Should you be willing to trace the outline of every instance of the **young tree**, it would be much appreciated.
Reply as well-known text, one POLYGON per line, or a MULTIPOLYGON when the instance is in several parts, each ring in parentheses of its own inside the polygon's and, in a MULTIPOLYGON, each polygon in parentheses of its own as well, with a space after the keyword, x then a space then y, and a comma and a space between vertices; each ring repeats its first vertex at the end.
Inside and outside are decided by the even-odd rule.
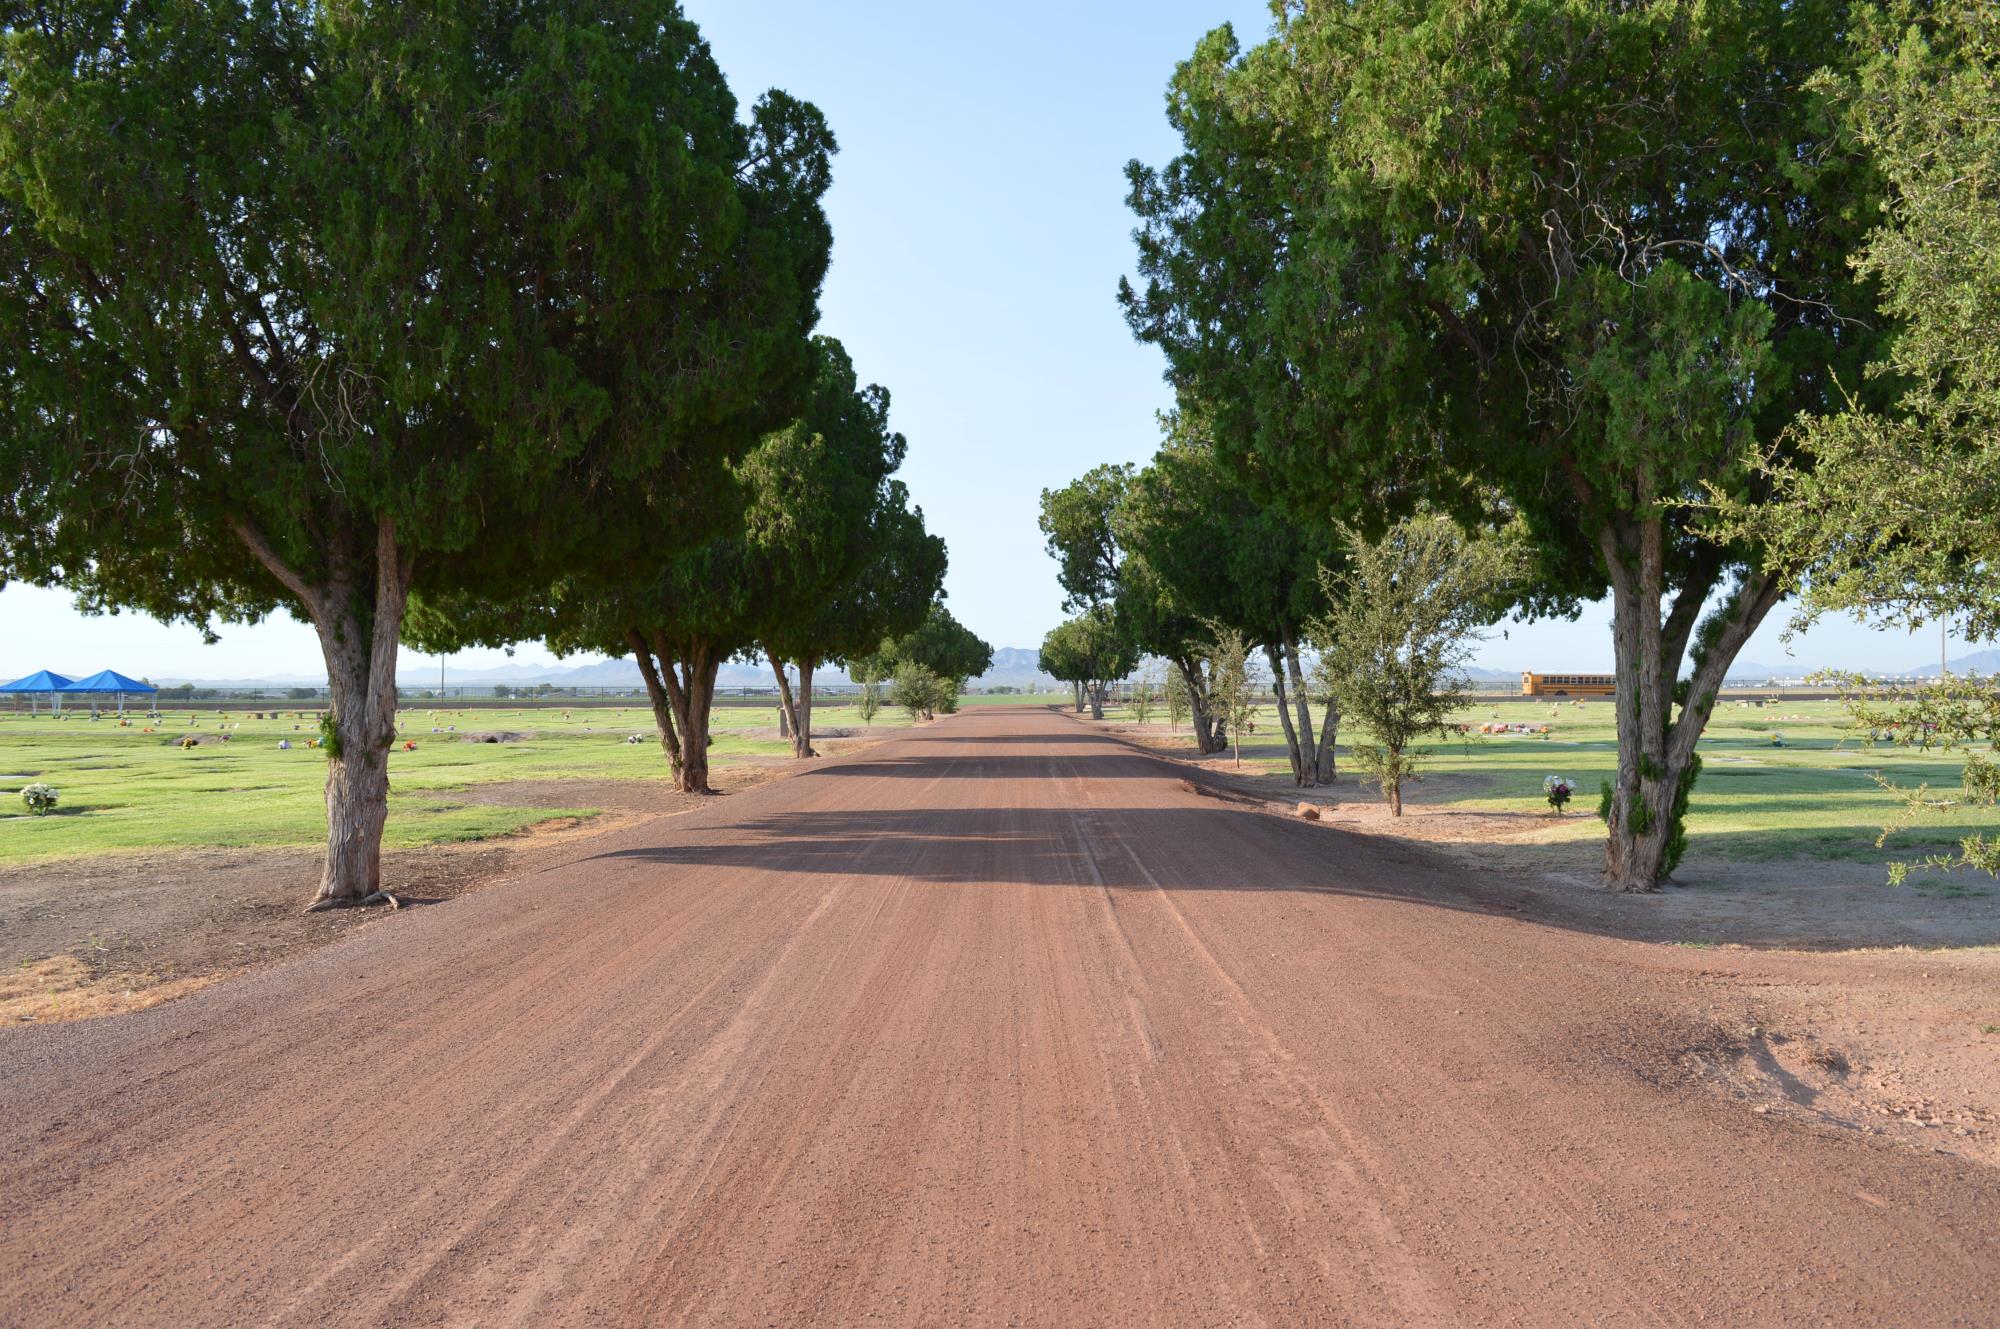
POLYGON ((1470 537, 1447 517, 1426 514, 1403 521, 1372 542, 1351 534, 1346 571, 1327 575, 1331 611, 1312 627, 1315 639, 1328 642, 1317 666, 1325 689, 1339 698, 1344 712, 1371 735, 1373 743, 1352 743, 1354 758, 1380 786, 1394 817, 1403 815, 1402 786, 1417 775, 1425 750, 1412 746, 1426 735, 1438 735, 1472 686, 1465 672, 1480 628, 1498 616, 1507 602, 1502 598, 1518 569, 1512 552, 1496 540, 1470 537))
POLYGON ((938 713, 950 713, 956 709, 958 687, 912 657, 897 661, 891 683, 891 700, 907 711, 913 721, 934 719, 938 713))
POLYGON ((1189 151, 1160 177, 1138 176, 1148 291, 1135 307, 1143 330, 1169 346, 1180 373, 1223 402, 1221 446, 1262 456, 1293 504, 1338 504, 1360 476, 1425 489, 1453 512, 1497 490, 1538 541, 1545 602, 1612 594, 1620 758, 1604 877, 1617 890, 1652 890, 1677 860, 1697 743, 1729 664, 1781 595, 1785 573, 1757 543, 1721 545, 1699 539, 1689 504, 1707 486, 1758 503, 1766 484, 1743 460, 1746 443, 1780 443, 1796 416, 1826 411, 1837 375, 1850 380, 1882 335, 1868 286, 1845 266, 1880 191, 1873 167, 1846 141, 1812 74, 1856 58, 1845 0, 1697 8, 1672 0, 1592 7, 1560 0, 1417 1, 1286 9, 1269 44, 1240 57, 1227 33, 1206 42, 1175 84, 1189 151), (1237 361, 1274 367, 1240 392, 1219 392, 1202 367, 1237 361))
POLYGON ((158 5, 12 6, 0 24, 0 249, 0 574, 73 589, 87 608, 125 607, 200 626, 255 620, 282 605, 316 629, 329 675, 328 844, 317 902, 350 904, 377 892, 395 709, 394 665, 410 593, 478 598, 630 555, 630 538, 596 519, 604 493, 641 476, 669 477, 648 550, 670 553, 699 539, 704 482, 730 448, 794 414, 811 369, 806 344, 830 243, 821 204, 833 141, 816 109, 772 92, 742 120, 697 28, 668 0, 642 0, 607 17, 551 0, 422 7, 219 5, 170 0, 158 5))
POLYGON ((1148 724, 1154 707, 1158 700, 1159 688, 1151 667, 1146 667, 1135 677, 1130 694, 1130 704, 1135 722, 1140 725, 1148 724))
POLYGON ((850 665, 851 676, 861 689, 857 702, 857 709, 865 724, 872 726, 873 718, 879 713, 882 700, 882 678, 872 657, 865 657, 867 663, 856 662, 850 665))
POLYGON ((1164 695, 1171 729, 1178 729, 1189 717, 1189 696, 1186 683, 1178 672, 1171 671, 1165 676, 1164 695))
POLYGON ((1255 707, 1255 689, 1249 666, 1249 644, 1241 631, 1218 624, 1205 652, 1211 683, 1211 694, 1218 715, 1234 749, 1234 765, 1241 767, 1241 736, 1253 720, 1255 707))

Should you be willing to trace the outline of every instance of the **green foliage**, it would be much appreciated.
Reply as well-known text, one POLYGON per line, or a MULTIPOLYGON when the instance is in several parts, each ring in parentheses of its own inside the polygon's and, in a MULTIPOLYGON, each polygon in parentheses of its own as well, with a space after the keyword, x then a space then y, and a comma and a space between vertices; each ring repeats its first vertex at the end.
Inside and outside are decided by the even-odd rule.
POLYGON ((1691 794, 1703 768, 1703 758, 1696 752, 1689 759, 1678 776, 1674 798, 1670 807, 1668 836, 1664 851, 1662 873, 1669 876, 1679 866, 1685 854, 1688 843, 1686 816, 1691 794))
POLYGON ((1252 722, 1255 714, 1255 687, 1249 668, 1250 644, 1242 632, 1222 624, 1210 624, 1212 635, 1203 653, 1209 672, 1211 700, 1216 714, 1233 745, 1235 764, 1240 767, 1242 763, 1241 735, 1252 722))
MULTIPOLYGON (((393 663, 410 593, 483 609, 561 577, 617 576, 698 542, 730 459, 795 415, 813 380, 810 332, 831 243, 821 201, 834 141, 817 109, 774 91, 743 117, 698 31, 672 0, 639 0, 607 15, 555 0, 417 6, 166 3, 10 6, 0 18, 0 365, 0 576, 66 586, 86 609, 130 608, 204 629, 286 607, 318 631, 346 744, 325 767, 328 798, 380 827, 377 751, 393 728, 393 663)), ((379 831, 330 842, 321 893, 352 898, 378 885, 379 831)))
POLYGON ((1828 678, 1839 687, 1851 728, 1869 745, 1960 756, 1958 789, 1936 789, 1927 780, 1911 786, 1879 770, 1871 774, 1877 785, 1895 800, 1895 815, 1883 825, 1875 842, 1878 848, 1927 819, 1965 810, 1982 815, 1990 824, 1969 831, 1952 850, 1894 862, 1889 865, 1891 884, 1903 884, 1915 873, 1970 868, 2000 877, 2000 837, 1990 823, 1993 808, 2000 805, 2000 768, 1991 757, 1995 743, 2000 741, 2000 683, 1991 678, 1946 677, 1922 685, 1875 685, 1858 675, 1836 674, 1828 678))
POLYGON ((1169 669, 1165 676, 1164 694, 1170 728, 1177 729, 1188 720, 1190 712, 1190 702, 1187 683, 1177 669, 1169 669))
POLYGON ((1446 720, 1471 688, 1464 671, 1481 627, 1491 621, 1523 562, 1516 549, 1497 539, 1472 539, 1447 517, 1426 514, 1402 521, 1372 542, 1350 531, 1346 572, 1326 575, 1332 610, 1311 629, 1323 647, 1317 671, 1322 688, 1338 700, 1344 717, 1370 734, 1374 742, 1353 744, 1354 757, 1380 786, 1395 815, 1401 815, 1401 784, 1416 775, 1425 752, 1413 745, 1424 736, 1443 733, 1446 720))
POLYGON ((1322 568, 1339 567, 1346 553, 1337 531, 1323 520, 1301 520, 1263 501, 1221 461, 1192 414, 1171 416, 1169 437, 1148 467, 1134 477, 1115 517, 1129 568, 1142 572, 1119 602, 1120 615, 1136 626, 1152 627, 1140 644, 1146 648, 1172 654, 1179 638, 1199 638, 1212 621, 1234 626, 1254 642, 1277 642, 1299 638, 1307 620, 1324 611, 1326 602, 1319 575, 1322 568), (1148 595, 1166 603, 1156 608, 1136 603, 1148 595))
POLYGON ((879 713, 882 702, 882 680, 875 676, 861 681, 861 691, 857 700, 857 712, 864 723, 872 727, 875 716, 879 713))
POLYGON ((1059 625, 1045 636, 1037 663, 1041 671, 1061 681, 1084 684, 1095 691, 1096 686, 1124 678, 1138 664, 1138 649, 1124 633, 1109 606, 1099 605, 1059 625))
POLYGON ((890 687, 891 702, 907 711, 912 720, 931 720, 938 714, 955 712, 958 689, 954 681, 945 678, 916 659, 904 658, 897 663, 890 687))
POLYGON ((1075 612, 1109 602, 1118 592, 1121 555, 1112 516, 1129 485, 1133 469, 1129 464, 1107 464, 1096 467, 1060 490, 1042 490, 1039 524, 1050 553, 1058 562, 1058 580, 1066 594, 1064 609, 1075 612))
MULTIPOLYGON (((1637 695, 1644 643, 1660 643, 1643 672, 1662 681, 1633 698, 1627 744, 1666 742, 1668 781, 1700 738, 1701 709, 1672 717, 1672 692, 1696 618, 1718 591, 1729 599, 1691 695, 1706 695, 1779 596, 1781 572, 1753 539, 1714 544, 1699 535, 1691 501, 1709 489, 1753 502, 1765 491, 1749 449, 1787 446, 1796 417, 1827 413, 1884 337, 1871 283, 1846 264, 1882 191, 1872 159, 1849 138, 1813 74, 1857 59, 1848 0, 1696 7, 1674 0, 1591 6, 1568 0, 1380 0, 1371 4, 1283 6, 1269 41, 1245 53, 1226 28, 1208 36, 1175 74, 1167 110, 1183 148, 1164 168, 1130 167, 1143 287, 1121 290, 1134 332, 1162 347, 1182 403, 1200 403, 1219 459, 1262 500, 1310 519, 1376 525, 1418 497, 1473 524, 1518 519, 1533 539, 1538 575, 1519 592, 1525 608, 1548 611, 1612 592, 1623 690, 1637 695)), ((1608 858, 1629 889, 1652 872, 1642 854, 1608 858)))
POLYGON ((1783 553, 1803 593, 1795 629, 1830 611, 1876 616, 1913 629, 1944 615, 1960 617, 1967 635, 1978 640, 2000 633, 2000 14, 1978 0, 1952 0, 1922 11, 1892 5, 1863 23, 1867 57, 1856 70, 1828 70, 1815 84, 1841 108, 1848 131, 1877 161, 1890 186, 1879 223, 1852 257, 1857 276, 1878 282, 1896 333, 1866 377, 1879 400, 1847 399, 1837 413, 1801 419, 1792 439, 1801 445, 1751 457, 1773 492, 1769 501, 1753 505, 1720 494, 1716 538, 1754 538, 1783 553))
POLYGON ((897 637, 883 640, 874 652, 851 663, 874 678, 892 677, 904 662, 913 662, 948 683, 954 700, 966 679, 983 673, 991 667, 992 647, 961 625, 941 602, 933 602, 919 626, 897 637))
POLYGON ((775 658, 799 660, 841 659, 876 647, 883 637, 919 629, 942 586, 947 560, 942 540, 925 532, 921 510, 909 507, 906 486, 891 478, 907 454, 906 440, 888 427, 889 393, 877 384, 861 388, 843 347, 831 338, 818 338, 823 361, 817 387, 804 415, 790 428, 791 444, 787 449, 760 449, 756 455, 788 471, 759 484, 759 494, 782 495, 781 501, 759 506, 746 534, 763 555, 758 561, 766 579, 754 594, 759 643, 775 658))
MULTIPOLYGON (((9 20, 0 76, 0 443, 15 519, 0 538, 7 573, 69 586, 87 606, 130 606, 172 621, 251 620, 281 603, 313 616, 275 562, 307 589, 375 576, 377 537, 386 526, 424 589, 478 594, 513 588, 533 572, 618 556, 630 539, 595 520, 606 491, 657 473, 683 475, 687 500, 729 445, 784 421, 810 378, 806 342, 830 240, 820 205, 833 141, 816 109, 774 92, 743 120, 696 27, 668 0, 633 5, 611 20, 551 0, 426 6, 420 23, 399 7, 224 6, 184 3, 38 7, 9 20), (243 530, 254 532, 275 557, 251 558, 243 530)), ((680 539, 681 521, 648 533, 653 550, 680 539)))
POLYGON ((320 740, 320 746, 324 756, 329 761, 339 761, 343 754, 343 741, 333 710, 329 709, 318 713, 316 721, 320 740))
POLYGON ((1147 724, 1159 697, 1159 688, 1153 671, 1149 668, 1140 672, 1133 682, 1130 694, 1130 706, 1135 722, 1141 725, 1147 724))
MULTIPOLYGON (((1751 457, 1772 496, 1757 505, 1717 493, 1715 539, 1757 539, 1783 555, 1803 596, 1791 627, 1801 630, 1826 613, 1845 613, 1911 629, 1955 617, 1975 640, 2000 633, 2000 18, 1988 4, 1955 0, 1919 11, 1896 5, 1865 17, 1866 57, 1856 69, 1826 71, 1816 85, 1840 107, 1850 134, 1877 160, 1889 183, 1881 221, 1852 259, 1858 275, 1878 281, 1897 333, 1867 373, 1870 385, 1896 390, 1887 402, 1850 397, 1839 412, 1800 420, 1792 449, 1772 449, 1751 457)), ((1941 679, 1935 689, 1873 688, 1858 678, 1839 677, 1854 725, 1873 739, 1966 753, 1958 792, 1884 782, 1901 807, 1877 844, 1924 816, 1957 807, 1992 807, 1987 764, 1969 745, 1992 739, 2000 689, 1992 680, 1941 679)), ((1904 881, 1912 870, 1969 867, 2000 873, 2000 845, 1975 831, 1952 852, 1891 865, 1892 880, 1904 881)))

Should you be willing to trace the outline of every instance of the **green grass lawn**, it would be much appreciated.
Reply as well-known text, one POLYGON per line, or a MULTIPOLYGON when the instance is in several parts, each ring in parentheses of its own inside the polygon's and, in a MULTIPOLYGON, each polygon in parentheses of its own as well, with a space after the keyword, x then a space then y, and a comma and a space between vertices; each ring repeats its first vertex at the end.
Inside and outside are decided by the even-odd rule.
MULTIPOLYGON (((73 712, 65 719, 0 714, 0 865, 114 850, 312 844, 324 838, 324 755, 304 744, 318 733, 312 712, 256 720, 250 711, 196 711, 194 729, 184 708, 171 711, 151 734, 142 715, 128 712, 131 727, 73 712), (29 816, 18 795, 23 785, 36 781, 55 785, 61 797, 57 813, 29 816), (173 745, 185 734, 214 737, 225 731, 231 740, 183 750, 173 745)), ((511 781, 666 779, 666 764, 645 707, 432 710, 417 704, 401 711, 399 741, 390 759, 391 805, 385 843, 392 847, 476 840, 512 833, 539 821, 594 812, 586 800, 502 807, 462 797, 472 786, 511 781), (465 741, 466 734, 508 730, 533 735, 528 741, 491 744, 465 741)), ((775 709, 763 706, 718 706, 711 760, 720 767, 750 756, 783 756, 790 748, 775 737, 775 709)), ((815 706, 815 731, 864 728, 851 706, 815 706)), ((902 712, 886 707, 874 719, 875 731, 908 724, 902 712)))
MULTIPOLYGON (((1925 817, 1878 849, 1873 844, 1881 827, 1895 817, 1898 805, 1871 777, 1878 770, 1900 784, 1956 788, 1960 763, 1950 758, 1882 745, 1872 748, 1848 730, 1839 704, 1829 701, 1771 703, 1759 708, 1725 700, 1718 707, 1700 746, 1705 767, 1691 797, 1688 825, 1692 850, 1738 861, 1838 859, 1875 863, 1948 848, 1973 829, 1995 830, 1994 810, 1967 809, 1925 817)), ((1477 811, 1546 811, 1542 780, 1549 775, 1567 776, 1578 786, 1569 819, 1546 832, 1553 838, 1597 839, 1603 830, 1594 816, 1601 784, 1616 771, 1615 717, 1610 702, 1592 699, 1581 706, 1522 700, 1468 707, 1455 718, 1473 726, 1490 721, 1551 726, 1548 737, 1511 735, 1430 741, 1424 771, 1432 780, 1411 790, 1411 798, 1477 811)), ((1290 781, 1275 711, 1267 706, 1258 712, 1255 758, 1246 748, 1244 766, 1290 781)), ((1345 745, 1355 735, 1341 734, 1342 797, 1360 796, 1345 745)), ((1108 720, 1130 720, 1129 707, 1107 712, 1108 720)))

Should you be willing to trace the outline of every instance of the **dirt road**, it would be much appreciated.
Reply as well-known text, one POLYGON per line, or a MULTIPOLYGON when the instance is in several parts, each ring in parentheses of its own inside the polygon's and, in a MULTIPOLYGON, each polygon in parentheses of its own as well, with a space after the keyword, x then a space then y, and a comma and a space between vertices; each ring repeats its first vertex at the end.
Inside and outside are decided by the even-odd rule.
POLYGON ((1681 1057, 1714 1033, 1684 956, 1656 947, 1521 921, 1433 858, 1199 796, 1175 768, 1045 711, 965 714, 845 761, 593 841, 587 858, 461 900, 392 917, 313 954, 142 1014, 0 1035, 0 1325, 1458 1325, 1992 1325, 2000 1322, 2000 1188, 1990 1167, 1753 1110, 1690 1081, 1681 1057))

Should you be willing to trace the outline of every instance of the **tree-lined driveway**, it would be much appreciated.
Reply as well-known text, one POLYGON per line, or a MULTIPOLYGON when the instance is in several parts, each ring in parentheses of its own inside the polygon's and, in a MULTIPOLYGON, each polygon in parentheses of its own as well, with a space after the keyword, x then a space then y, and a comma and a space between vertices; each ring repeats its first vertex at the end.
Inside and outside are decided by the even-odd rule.
POLYGON ((1978 1163, 1750 1112, 1678 1070, 1710 1028, 1667 949, 1520 921, 1433 859, 1202 795, 1175 768, 1047 710, 969 712, 804 774, 589 842, 583 858, 455 902, 391 917, 328 949, 139 1015, 0 1035, 0 1325, 1550 1324, 1975 1325, 2000 1318, 2000 1186, 1978 1163))

